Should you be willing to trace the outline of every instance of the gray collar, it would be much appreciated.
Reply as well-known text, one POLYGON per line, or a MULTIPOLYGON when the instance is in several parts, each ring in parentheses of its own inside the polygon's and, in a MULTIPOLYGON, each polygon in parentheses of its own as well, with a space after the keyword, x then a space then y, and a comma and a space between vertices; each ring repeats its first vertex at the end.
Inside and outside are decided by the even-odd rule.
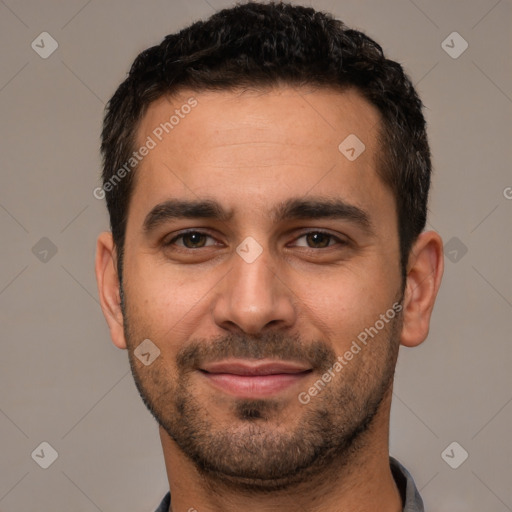
POLYGON ((404 502, 403 512, 424 512, 424 507, 422 499, 411 475, 404 466, 401 465, 397 460, 390 456, 390 464, 393 476, 401 495, 403 504, 404 502))

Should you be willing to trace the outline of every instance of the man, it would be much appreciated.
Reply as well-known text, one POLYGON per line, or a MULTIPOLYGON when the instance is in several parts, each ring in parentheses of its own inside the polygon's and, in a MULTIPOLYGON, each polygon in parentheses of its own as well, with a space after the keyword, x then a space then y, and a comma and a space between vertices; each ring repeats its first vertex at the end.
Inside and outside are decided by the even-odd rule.
POLYGON ((388 454, 388 439, 393 377, 400 344, 411 347, 424 342, 443 270, 442 241, 436 232, 424 232, 431 166, 421 102, 400 65, 385 58, 380 47, 368 37, 313 9, 285 4, 248 3, 218 13, 164 39, 162 43, 141 53, 108 105, 102 134, 103 182, 113 232, 100 234, 97 246, 96 271, 101 303, 115 346, 127 349, 134 379, 143 400, 158 422, 170 491, 157 510, 179 512, 286 511, 323 512, 348 511, 410 512, 424 509, 410 473, 388 454))

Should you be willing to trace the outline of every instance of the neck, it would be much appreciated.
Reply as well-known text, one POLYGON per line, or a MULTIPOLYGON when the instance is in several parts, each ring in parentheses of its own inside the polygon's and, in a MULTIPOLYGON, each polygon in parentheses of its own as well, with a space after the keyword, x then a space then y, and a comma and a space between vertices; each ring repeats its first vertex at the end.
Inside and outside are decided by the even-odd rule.
POLYGON ((360 512, 378 509, 381 512, 400 512, 403 507, 400 496, 390 469, 388 440, 389 430, 389 413, 391 394, 391 389, 389 395, 383 402, 370 427, 355 442, 350 452, 339 457, 329 466, 318 471, 306 481, 285 489, 269 492, 255 492, 250 490, 249 486, 240 487, 216 477, 206 476, 199 471, 161 427, 160 432, 172 501, 170 512, 186 511, 213 512, 233 512, 241 510, 248 512, 264 512, 272 510, 283 512, 296 512, 298 502, 303 512, 337 512, 341 510, 360 512))

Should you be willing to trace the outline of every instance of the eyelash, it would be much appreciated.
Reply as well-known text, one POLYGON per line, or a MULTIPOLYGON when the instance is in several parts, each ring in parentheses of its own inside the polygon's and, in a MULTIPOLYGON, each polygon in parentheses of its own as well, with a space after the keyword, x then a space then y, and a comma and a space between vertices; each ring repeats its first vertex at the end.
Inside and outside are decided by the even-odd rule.
MULTIPOLYGON (((333 240, 342 246, 347 246, 351 243, 347 240, 342 239, 326 231, 316 229, 304 232, 299 236, 295 240, 295 241, 308 235, 315 234, 321 234, 330 237, 330 241, 333 240)), ((185 235, 190 234, 197 234, 205 236, 214 239, 214 237, 208 233, 203 231, 193 229, 191 230, 183 231, 169 241, 164 243, 164 246, 167 247, 174 245, 177 240, 182 239, 185 235)), ((211 247, 213 245, 195 248, 190 248, 183 246, 177 246, 180 250, 189 251, 196 251, 199 249, 203 249, 207 247, 211 247)), ((326 249, 332 247, 330 243, 326 247, 316 248, 310 247, 306 247, 302 246, 305 250, 317 251, 321 249, 326 249)))

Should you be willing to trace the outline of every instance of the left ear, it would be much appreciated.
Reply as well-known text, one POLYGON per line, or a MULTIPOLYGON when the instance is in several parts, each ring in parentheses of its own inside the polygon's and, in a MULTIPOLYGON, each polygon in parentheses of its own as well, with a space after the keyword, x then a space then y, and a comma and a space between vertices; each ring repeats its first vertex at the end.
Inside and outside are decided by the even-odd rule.
POLYGON ((428 334, 431 315, 439 288, 444 269, 443 246, 442 240, 438 233, 431 231, 420 233, 411 250, 409 256, 403 307, 403 326, 401 334, 401 345, 412 347, 419 345, 425 340, 428 334))

